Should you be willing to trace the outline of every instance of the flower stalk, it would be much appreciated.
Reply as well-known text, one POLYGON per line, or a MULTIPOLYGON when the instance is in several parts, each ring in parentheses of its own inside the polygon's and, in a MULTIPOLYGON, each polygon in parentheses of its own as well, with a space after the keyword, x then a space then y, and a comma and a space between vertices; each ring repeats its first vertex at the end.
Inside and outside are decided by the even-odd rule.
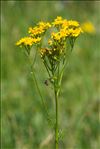
POLYGON ((59 140, 58 135, 58 93, 59 92, 55 91, 55 103, 56 107, 55 105, 56 109, 56 118, 55 131, 55 148, 58 149, 58 138, 59 140))

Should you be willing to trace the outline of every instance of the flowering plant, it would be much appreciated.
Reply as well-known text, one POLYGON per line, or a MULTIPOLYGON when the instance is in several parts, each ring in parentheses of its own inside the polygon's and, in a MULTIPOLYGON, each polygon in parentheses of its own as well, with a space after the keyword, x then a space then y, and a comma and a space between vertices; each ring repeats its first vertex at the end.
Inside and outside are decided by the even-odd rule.
MULTIPOLYGON (((61 87, 62 77, 63 77, 64 69, 68 61, 68 59, 72 52, 75 41, 79 35, 83 32, 78 22, 76 21, 63 19, 62 17, 57 17, 52 23, 46 22, 40 22, 34 27, 30 27, 28 32, 29 34, 29 36, 21 39, 15 44, 18 46, 23 47, 26 49, 24 51, 30 62, 30 51, 33 45, 36 45, 37 47, 37 52, 39 53, 47 72, 49 77, 49 81, 52 85, 54 90, 55 98, 55 109, 56 121, 54 126, 55 130, 55 148, 58 149, 59 134, 58 125, 58 99, 61 87), (47 46, 44 46, 42 43, 43 38, 46 34, 47 30, 50 30, 50 37, 48 40, 47 46)), ((34 67, 31 62, 31 66, 33 74, 34 79, 37 86, 37 88, 44 104, 45 107, 45 104, 38 86, 34 71, 34 67)), ((45 82, 46 84, 48 83, 46 82, 45 82)))

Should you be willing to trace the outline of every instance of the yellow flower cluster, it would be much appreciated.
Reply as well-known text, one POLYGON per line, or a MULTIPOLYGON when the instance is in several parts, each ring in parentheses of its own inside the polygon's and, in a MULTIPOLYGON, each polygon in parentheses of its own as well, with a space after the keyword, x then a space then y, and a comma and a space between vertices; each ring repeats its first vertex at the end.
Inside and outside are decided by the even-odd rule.
POLYGON ((39 42, 40 42, 41 38, 40 37, 36 38, 28 37, 23 37, 25 38, 21 38, 16 44, 18 46, 23 45, 28 46, 32 46, 35 42, 35 44, 39 42))
POLYGON ((82 30, 78 22, 73 20, 68 20, 61 18, 63 17, 58 16, 52 23, 40 21, 36 26, 32 28, 31 26, 28 31, 29 35, 29 37, 25 37, 19 40, 16 44, 18 46, 23 46, 21 45, 28 46, 33 46, 31 45, 36 44, 40 42, 42 38, 42 35, 44 35, 45 31, 50 28, 53 27, 53 28, 56 27, 56 32, 51 32, 51 37, 48 41, 48 44, 51 46, 48 48, 42 48, 41 47, 40 52, 42 59, 45 55, 50 56, 53 58, 57 56, 59 57, 60 54, 64 52, 65 45, 67 38, 73 37, 72 38, 72 40, 79 36, 83 31, 82 30))
POLYGON ((63 17, 58 16, 54 21, 53 24, 52 22, 53 27, 57 27, 57 31, 55 32, 51 32, 51 39, 48 40, 48 44, 49 44, 51 48, 50 49, 42 48, 40 54, 41 52, 41 56, 43 59, 45 55, 47 56, 51 56, 52 58, 60 55, 64 52, 65 45, 65 41, 66 41, 68 37, 72 37, 73 38, 72 40, 78 37, 83 31, 78 22, 73 20, 68 20, 61 18, 63 17))
POLYGON ((62 17, 58 16, 54 21, 52 24, 54 25, 52 26, 57 26, 62 25, 63 28, 67 28, 71 26, 76 27, 80 26, 78 25, 80 24, 76 21, 63 19, 62 17))
POLYGON ((65 39, 67 37, 78 37, 80 34, 81 33, 83 32, 78 22, 76 21, 70 20, 62 19, 62 17, 57 17, 52 24, 57 27, 58 26, 60 26, 60 30, 56 33, 53 32, 51 35, 51 38, 55 40, 60 41, 61 39, 65 39))
POLYGON ((43 28, 37 27, 33 27, 35 28, 30 27, 28 33, 32 36, 36 36, 42 34, 44 32, 43 28))
POLYGON ((48 22, 39 22, 36 27, 32 28, 33 27, 30 27, 28 33, 31 35, 29 37, 25 37, 19 40, 16 44, 18 46, 23 46, 21 45, 29 46, 33 46, 31 45, 36 44, 40 42, 41 40, 41 39, 40 35, 46 31, 47 29, 51 27, 50 23, 48 22))
POLYGON ((39 22, 36 27, 32 28, 33 27, 30 27, 28 33, 30 33, 30 35, 34 37, 34 36, 38 36, 45 32, 47 29, 51 27, 50 23, 48 22, 39 22))

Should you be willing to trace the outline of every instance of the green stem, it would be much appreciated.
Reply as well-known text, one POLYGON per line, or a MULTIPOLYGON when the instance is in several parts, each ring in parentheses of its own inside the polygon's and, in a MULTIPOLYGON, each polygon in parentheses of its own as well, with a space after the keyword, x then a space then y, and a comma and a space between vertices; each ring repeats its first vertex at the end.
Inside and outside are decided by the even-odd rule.
POLYGON ((55 131, 55 149, 58 149, 58 140, 59 142, 58 138, 59 140, 58 135, 58 93, 59 92, 55 91, 55 97, 56 111, 56 118, 55 131))

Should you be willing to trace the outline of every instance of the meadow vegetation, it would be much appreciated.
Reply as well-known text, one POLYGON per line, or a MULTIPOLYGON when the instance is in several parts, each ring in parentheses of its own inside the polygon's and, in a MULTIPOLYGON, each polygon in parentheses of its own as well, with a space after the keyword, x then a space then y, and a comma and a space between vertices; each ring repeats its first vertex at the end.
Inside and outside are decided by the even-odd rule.
MULTIPOLYGON (((63 18, 77 20, 82 24, 88 21, 92 23, 95 29, 90 31, 85 32, 79 37, 75 43, 74 49, 67 67, 65 70, 64 75, 62 82, 62 87, 61 94, 59 98, 59 122, 62 133, 59 143, 59 148, 64 149, 98 149, 100 136, 99 135, 100 130, 99 121, 100 99, 100 70, 99 66, 100 58, 100 51, 99 53, 100 45, 99 39, 100 35, 100 17, 100 2, 98 1, 84 2, 86 1, 69 1, 71 2, 63 1, 6 1, 2 1, 1 10, 1 67, 2 71, 1 75, 1 85, 2 109, 1 113, 2 131, 1 130, 2 138, 2 149, 54 149, 54 141, 52 128, 52 124, 48 124, 45 117, 45 112, 42 106, 41 99, 38 93, 34 82, 31 77, 30 69, 26 58, 23 52, 23 50, 15 46, 16 41, 22 37, 26 36, 26 32, 30 26, 34 25, 41 20, 46 21, 51 21, 58 16, 62 16, 63 18)), ((40 58, 38 58, 38 61, 35 65, 35 70, 37 79, 43 96, 46 101, 49 112, 52 116, 53 120, 55 116, 54 101, 53 92, 51 88, 45 85, 45 79, 48 77, 43 64, 41 62, 40 58)), ((34 48, 33 51, 34 54, 34 48)))

